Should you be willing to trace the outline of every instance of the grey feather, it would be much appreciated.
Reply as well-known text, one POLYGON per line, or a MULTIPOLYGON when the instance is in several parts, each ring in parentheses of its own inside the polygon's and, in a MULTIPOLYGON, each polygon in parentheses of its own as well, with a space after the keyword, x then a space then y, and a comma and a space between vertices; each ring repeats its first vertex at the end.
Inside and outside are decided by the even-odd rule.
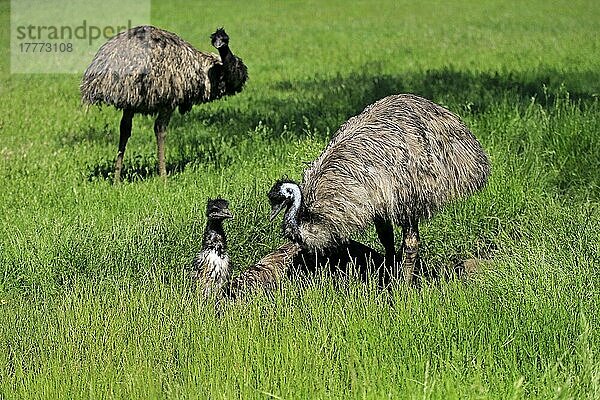
POLYGON ((320 249, 338 240, 348 238, 354 233, 363 229, 377 217, 389 218, 399 225, 411 218, 419 219, 428 218, 450 201, 474 193, 485 185, 490 172, 489 161, 479 142, 461 120, 451 112, 425 99, 412 95, 396 95, 387 97, 369 106, 365 110, 342 125, 320 157, 305 172, 301 188, 305 205, 313 220, 302 225, 303 239, 310 247, 320 249))
POLYGON ((231 280, 229 287, 229 295, 232 297, 240 297, 249 293, 261 290, 266 291, 270 291, 275 290, 286 276, 295 259, 298 255, 301 249, 299 245, 291 242, 287 242, 272 252, 262 258, 255 264, 242 271, 231 280))
MULTIPOLYGON (((320 156, 305 170, 302 183, 298 185, 288 180, 277 181, 268 194, 274 214, 286 207, 283 225, 284 236, 313 251, 318 251, 339 245, 374 222, 382 225, 394 223, 404 227, 405 247, 412 246, 410 252, 416 252, 418 245, 417 221, 431 217, 443 206, 456 199, 470 195, 484 187, 490 173, 489 160, 477 139, 456 115, 426 99, 410 94, 388 96, 365 108, 363 112, 349 120, 341 126, 320 156)), ((393 248, 387 245, 386 256, 393 256, 393 248)))
POLYGON ((80 88, 83 102, 94 105, 108 104, 120 109, 133 109, 136 113, 155 114, 165 109, 174 109, 178 106, 189 106, 214 100, 229 94, 235 94, 241 90, 247 78, 247 69, 241 59, 232 55, 229 63, 224 64, 219 55, 199 51, 190 44, 173 33, 151 26, 139 26, 117 35, 104 44, 99 50, 84 74, 80 88))
POLYGON ((201 52, 173 33, 151 26, 140 26, 118 34, 101 47, 84 73, 80 87, 82 103, 93 105, 110 105, 123 110, 120 138, 119 151, 115 165, 115 181, 119 181, 126 144, 131 134, 132 117, 136 113, 158 115, 155 124, 155 133, 157 137, 159 169, 161 176, 166 176, 164 156, 164 139, 166 130, 173 111, 178 107, 181 114, 188 112, 194 104, 209 102, 241 91, 248 77, 247 69, 242 60, 232 53, 228 45, 230 39, 221 27, 211 36, 212 44, 219 50, 219 55, 201 52))

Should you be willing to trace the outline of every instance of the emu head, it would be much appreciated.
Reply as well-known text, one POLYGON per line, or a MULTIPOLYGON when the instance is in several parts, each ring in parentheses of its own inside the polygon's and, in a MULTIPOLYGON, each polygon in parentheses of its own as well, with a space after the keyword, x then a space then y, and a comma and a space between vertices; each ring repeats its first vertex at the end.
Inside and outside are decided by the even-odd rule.
POLYGON ((213 200, 209 199, 207 202, 206 215, 209 220, 221 221, 229 218, 233 218, 233 214, 229 211, 229 205, 228 201, 223 199, 218 198, 213 200))
POLYGON ((214 47, 218 49, 224 46, 227 46, 229 42, 229 37, 226 33, 224 29, 224 28, 221 27, 216 30, 217 31, 210 35, 211 41, 211 43, 214 47))
POLYGON ((290 180, 283 179, 276 182, 267 194, 271 205, 270 221, 272 221, 284 208, 288 209, 291 205, 295 204, 298 209, 301 201, 301 192, 298 184, 290 180))

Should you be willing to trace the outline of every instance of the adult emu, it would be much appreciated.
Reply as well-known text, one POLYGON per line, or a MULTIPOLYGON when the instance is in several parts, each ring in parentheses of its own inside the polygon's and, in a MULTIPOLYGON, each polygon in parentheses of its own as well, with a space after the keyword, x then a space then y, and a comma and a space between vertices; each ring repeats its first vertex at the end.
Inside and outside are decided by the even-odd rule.
POLYGON ((303 182, 299 185, 291 180, 281 180, 275 183, 268 194, 272 208, 271 219, 285 208, 282 228, 284 236, 310 250, 317 251, 337 246, 345 242, 355 233, 374 223, 379 238, 385 250, 388 266, 395 258, 402 259, 405 281, 411 283, 418 260, 419 235, 418 224, 421 219, 428 218, 444 205, 454 199, 472 194, 485 185, 490 171, 489 161, 479 142, 459 118, 448 110, 425 99, 411 94, 400 94, 384 98, 367 107, 361 114, 351 118, 340 127, 324 151, 304 172, 303 182), (398 254, 395 253, 393 224, 401 225, 403 233, 403 242, 398 254))
POLYGON ((229 38, 222 27, 210 36, 212 44, 218 51, 219 55, 201 52, 173 33, 151 26, 138 26, 115 36, 100 48, 89 67, 85 71, 80 88, 83 103, 95 105, 112 105, 123 112, 120 124, 120 138, 114 176, 115 183, 120 181, 126 145, 131 133, 133 114, 156 115, 154 130, 157 141, 158 168, 160 176, 166 177, 166 167, 164 157, 164 143, 167 127, 174 109, 178 107, 181 114, 188 112, 194 104, 209 102, 241 91, 248 76, 246 67, 241 60, 232 53, 229 47, 229 38))

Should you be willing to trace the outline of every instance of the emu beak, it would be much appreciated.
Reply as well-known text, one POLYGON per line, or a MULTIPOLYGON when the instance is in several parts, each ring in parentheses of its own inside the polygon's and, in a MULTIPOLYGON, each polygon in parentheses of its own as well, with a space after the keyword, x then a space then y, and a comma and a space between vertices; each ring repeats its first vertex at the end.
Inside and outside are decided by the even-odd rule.
POLYGON ((285 202, 283 202, 277 205, 273 205, 272 208, 269 219, 271 221, 280 213, 285 206, 285 202))
POLYGON ((231 213, 229 209, 222 209, 218 215, 218 216, 225 219, 229 219, 234 217, 232 213, 231 213))

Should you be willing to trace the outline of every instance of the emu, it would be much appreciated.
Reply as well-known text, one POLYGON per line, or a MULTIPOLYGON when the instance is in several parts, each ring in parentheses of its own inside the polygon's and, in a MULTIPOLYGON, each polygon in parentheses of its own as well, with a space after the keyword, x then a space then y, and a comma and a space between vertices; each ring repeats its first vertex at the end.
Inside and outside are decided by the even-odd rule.
POLYGON ((419 237, 418 222, 429 217, 450 201, 472 194, 485 186, 490 172, 489 161, 479 142, 460 119, 448 110, 426 99, 410 94, 399 94, 384 98, 368 106, 358 115, 351 118, 341 126, 323 152, 305 171, 302 184, 286 179, 277 181, 268 193, 271 209, 271 221, 285 208, 282 226, 283 236, 311 251, 319 251, 346 243, 351 235, 363 230, 372 223, 385 250, 386 263, 395 265, 395 259, 401 260, 405 282, 411 283, 418 263, 419 237), (402 227, 403 240, 398 253, 395 252, 393 223, 402 227))
POLYGON ((194 259, 192 277, 197 280, 205 297, 220 297, 229 281, 231 273, 230 268, 230 262, 227 250, 227 242, 225 232, 223 226, 223 221, 233 217, 229 209, 229 204, 227 200, 221 199, 209 200, 206 207, 207 224, 204 231, 201 250, 194 259))
POLYGON ((229 47, 229 37, 222 27, 211 35, 211 43, 218 50, 219 55, 201 52, 175 34, 152 26, 138 26, 115 36, 102 46, 85 72, 80 87, 83 103, 91 105, 111 105, 122 111, 119 146, 115 163, 114 182, 120 182, 125 149, 131 133, 133 114, 156 115, 154 130, 157 142, 158 171, 161 177, 166 177, 165 152, 164 143, 168 124, 174 110, 178 107, 181 114, 189 112, 194 104, 209 102, 241 91, 248 77, 247 69, 242 60, 233 54, 229 47))

